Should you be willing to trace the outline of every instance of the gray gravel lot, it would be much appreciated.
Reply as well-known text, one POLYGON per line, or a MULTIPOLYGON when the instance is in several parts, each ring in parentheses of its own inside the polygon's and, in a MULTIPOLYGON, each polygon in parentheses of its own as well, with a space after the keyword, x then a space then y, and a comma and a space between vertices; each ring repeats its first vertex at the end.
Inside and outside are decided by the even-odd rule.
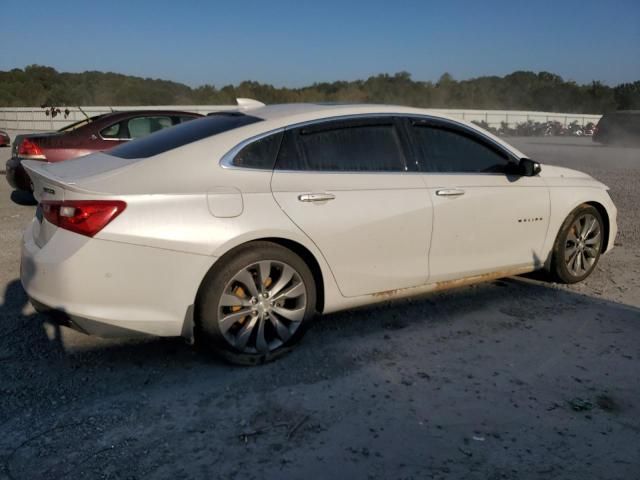
POLYGON ((173 339, 103 340, 53 326, 32 310, 19 283, 19 241, 22 230, 33 215, 34 206, 14 204, 4 179, 0 178, 0 348, 0 479, 56 478, 449 478, 482 479, 516 478, 565 479, 589 478, 638 479, 640 468, 640 194, 640 149, 604 148, 582 138, 519 138, 510 140, 533 159, 583 170, 608 184, 619 209, 619 246, 601 260, 597 272, 582 284, 567 288, 530 278, 515 278, 323 317, 312 329, 299 349, 276 363, 256 368, 230 367, 173 339))

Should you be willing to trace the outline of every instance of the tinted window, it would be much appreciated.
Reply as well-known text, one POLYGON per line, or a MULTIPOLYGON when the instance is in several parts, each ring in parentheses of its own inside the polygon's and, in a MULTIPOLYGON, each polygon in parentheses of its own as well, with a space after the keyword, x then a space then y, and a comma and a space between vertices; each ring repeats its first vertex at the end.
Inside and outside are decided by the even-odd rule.
POLYGON ((344 171, 405 171, 405 165, 400 139, 393 123, 368 122, 362 123, 331 122, 305 129, 291 130, 286 133, 278 158, 277 168, 284 170, 344 171))
POLYGON ((144 158, 159 154, 208 137, 260 121, 260 118, 242 114, 230 114, 207 117, 177 125, 173 128, 160 131, 148 136, 116 147, 110 150, 108 154, 122 158, 144 158))
POLYGON ((272 170, 274 166, 282 138, 282 133, 277 133, 251 143, 243 148, 234 158, 232 164, 239 167, 248 168, 265 169, 272 170))
POLYGON ((193 120, 200 117, 186 116, 181 116, 176 118, 176 124, 188 122, 187 121, 193 120))
POLYGON ((412 131, 422 155, 425 170, 429 172, 504 172, 508 162, 507 156, 473 138, 457 131, 431 126, 425 126, 417 124, 412 127, 412 131))

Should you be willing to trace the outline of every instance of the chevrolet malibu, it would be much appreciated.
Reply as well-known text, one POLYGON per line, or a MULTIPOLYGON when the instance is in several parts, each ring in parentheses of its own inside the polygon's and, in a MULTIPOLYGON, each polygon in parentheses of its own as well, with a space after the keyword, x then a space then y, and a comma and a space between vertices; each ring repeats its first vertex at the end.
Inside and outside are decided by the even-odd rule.
POLYGON ((262 106, 251 104, 242 110, 195 120, 103 152, 58 164, 24 161, 40 205, 22 240, 21 282, 36 308, 59 316, 69 325, 88 334, 182 336, 209 347, 235 363, 260 363, 277 357, 298 342, 316 314, 544 269, 557 281, 574 284, 592 273, 601 255, 612 248, 616 234, 616 210, 604 185, 582 172, 537 163, 498 138, 473 125, 420 109, 391 106, 282 105, 262 106))

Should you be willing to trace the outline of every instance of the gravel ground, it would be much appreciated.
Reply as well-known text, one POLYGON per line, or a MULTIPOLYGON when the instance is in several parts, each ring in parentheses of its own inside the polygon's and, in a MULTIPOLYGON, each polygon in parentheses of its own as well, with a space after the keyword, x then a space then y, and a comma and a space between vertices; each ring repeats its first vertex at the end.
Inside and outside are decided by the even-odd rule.
POLYGON ((173 339, 103 340, 53 326, 32 310, 18 281, 20 233, 33 214, 33 207, 14 195, 12 202, 7 184, 0 178, 0 292, 5 291, 0 304, 0 479, 67 478, 449 478, 482 479, 516 478, 565 479, 588 478, 632 479, 640 473, 640 209, 640 150, 597 147, 588 138, 510 139, 519 148, 540 161, 585 170, 609 185, 620 212, 618 246, 602 260, 596 273, 580 286, 564 287, 529 278, 515 278, 323 317, 295 352, 273 364, 255 368, 230 367, 173 339))

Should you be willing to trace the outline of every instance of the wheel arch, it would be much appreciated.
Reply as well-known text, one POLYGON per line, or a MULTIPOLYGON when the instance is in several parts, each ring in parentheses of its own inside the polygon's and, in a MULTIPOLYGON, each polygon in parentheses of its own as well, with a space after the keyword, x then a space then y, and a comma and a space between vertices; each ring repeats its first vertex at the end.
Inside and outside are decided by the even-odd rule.
POLYGON ((577 209, 584 205, 590 206, 596 209, 603 219, 604 237, 601 248, 601 253, 604 253, 607 249, 609 241, 611 225, 611 219, 606 207, 598 201, 592 199, 575 202, 563 217, 558 217, 557 224, 554 235, 548 240, 551 242, 548 248, 548 255, 544 263, 544 268, 549 271, 553 257, 553 251, 559 236, 561 232, 562 226, 566 219, 577 209))
POLYGON ((610 227, 610 219, 609 214, 605 206, 600 203, 596 201, 590 201, 582 203, 593 207, 597 210, 601 217, 603 221, 604 225, 604 237, 601 246, 601 253, 605 253, 606 250, 609 243, 610 227))
POLYGON ((305 246, 297 241, 281 237, 275 237, 267 236, 265 237, 251 239, 234 246, 218 257, 201 280, 196 293, 194 305, 194 314, 197 315, 199 300, 202 289, 208 278, 216 274, 217 270, 222 268, 227 260, 233 257, 234 253, 254 243, 261 242, 269 242, 286 248, 300 257, 307 265, 311 271, 316 285, 316 309, 318 313, 324 312, 325 298, 325 282, 321 266, 313 253, 305 246))

